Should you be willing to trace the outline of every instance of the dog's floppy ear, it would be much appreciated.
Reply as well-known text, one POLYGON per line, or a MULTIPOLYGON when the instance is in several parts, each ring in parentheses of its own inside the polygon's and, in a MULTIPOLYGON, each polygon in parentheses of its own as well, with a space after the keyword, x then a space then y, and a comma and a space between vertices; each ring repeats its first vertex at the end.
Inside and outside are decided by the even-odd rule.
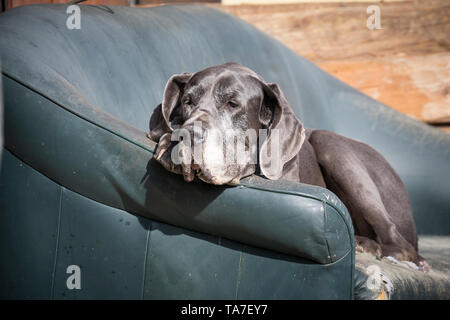
POLYGON ((157 106, 150 119, 149 125, 150 131, 149 136, 153 141, 158 142, 163 134, 173 132, 173 126, 178 124, 180 126, 181 116, 178 112, 177 108, 180 104, 180 101, 186 84, 192 75, 191 73, 184 73, 182 74, 173 75, 168 81, 164 90, 162 103, 157 106))
POLYGON ((283 93, 277 84, 273 83, 265 83, 261 81, 264 94, 260 108, 259 119, 262 125, 263 129, 267 129, 267 137, 264 141, 260 141, 259 162, 261 173, 269 179, 276 180, 281 177, 284 165, 294 157, 299 151, 305 139, 305 130, 303 125, 293 112, 283 93))

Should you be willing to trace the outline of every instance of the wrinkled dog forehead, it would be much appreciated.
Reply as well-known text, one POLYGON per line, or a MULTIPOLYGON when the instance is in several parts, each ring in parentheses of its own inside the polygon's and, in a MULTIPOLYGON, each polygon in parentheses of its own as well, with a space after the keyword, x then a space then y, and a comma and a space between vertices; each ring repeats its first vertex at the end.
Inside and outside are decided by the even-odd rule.
POLYGON ((191 79, 194 83, 200 79, 198 78, 204 77, 210 75, 219 75, 226 72, 237 75, 248 75, 256 77, 262 80, 262 79, 257 73, 250 69, 237 63, 228 63, 220 65, 212 66, 202 70, 195 73, 191 79))
POLYGON ((192 75, 185 87, 185 94, 200 96, 209 93, 216 95, 224 95, 238 93, 252 95, 260 94, 261 92, 260 88, 254 80, 256 78, 261 80, 262 78, 252 70, 236 63, 228 63, 223 65, 213 66, 200 71, 192 75))

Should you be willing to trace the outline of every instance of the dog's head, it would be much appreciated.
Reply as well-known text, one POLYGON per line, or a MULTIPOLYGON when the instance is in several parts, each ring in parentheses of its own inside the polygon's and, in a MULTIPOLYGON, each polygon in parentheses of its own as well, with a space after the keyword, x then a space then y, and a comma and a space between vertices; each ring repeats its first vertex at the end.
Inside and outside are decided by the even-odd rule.
POLYGON ((203 181, 214 184, 237 184, 240 178, 253 174, 258 170, 267 178, 276 180, 281 177, 284 164, 293 158, 299 151, 305 137, 304 128, 293 112, 278 85, 273 83, 267 83, 255 72, 234 62, 221 65, 213 66, 193 74, 187 73, 172 76, 168 81, 165 88, 162 102, 155 110, 150 120, 150 138, 159 143, 154 157, 167 169, 184 176, 186 181, 193 181, 195 174, 203 181))

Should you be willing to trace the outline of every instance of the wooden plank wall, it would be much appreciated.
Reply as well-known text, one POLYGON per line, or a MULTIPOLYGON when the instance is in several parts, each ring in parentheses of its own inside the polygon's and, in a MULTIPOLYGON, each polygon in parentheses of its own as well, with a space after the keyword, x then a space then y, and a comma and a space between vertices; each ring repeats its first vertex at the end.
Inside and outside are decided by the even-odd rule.
POLYGON ((369 3, 306 3, 275 5, 242 5, 233 6, 214 5, 220 9, 244 19, 279 40, 299 54, 307 58, 338 78, 378 100, 416 119, 436 124, 444 130, 450 132, 450 103, 450 1, 427 0, 429 1, 406 1, 387 3, 377 3, 381 11, 381 30, 369 30, 366 26, 366 21, 369 16, 366 12, 369 3))
MULTIPOLYGON (((6 0, 6 8, 9 9, 20 6, 32 4, 54 3, 58 3, 59 4, 64 3, 68 4, 71 0, 6 0)), ((93 4, 114 5, 128 5, 128 1, 126 0, 90 0, 82 3, 85 4, 93 4)))
MULTIPOLYGON (((89 0, 82 3, 84 4, 101 5, 116 5, 127 6, 131 3, 142 5, 151 4, 174 3, 191 3, 195 1, 187 0, 133 0, 89 0)), ((10 9, 15 7, 32 4, 55 3, 64 3, 68 4, 71 0, 1 0, 2 6, 5 2, 6 9, 10 9)), ((195 2, 201 3, 205 2, 214 3, 220 3, 220 0, 196 0, 195 2)))

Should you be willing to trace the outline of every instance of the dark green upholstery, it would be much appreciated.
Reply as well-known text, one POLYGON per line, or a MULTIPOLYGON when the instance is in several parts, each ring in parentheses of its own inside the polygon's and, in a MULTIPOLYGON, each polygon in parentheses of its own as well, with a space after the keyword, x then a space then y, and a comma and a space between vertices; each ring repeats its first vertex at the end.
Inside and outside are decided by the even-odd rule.
POLYGON ((353 296, 354 249, 353 230, 348 212, 337 197, 326 189, 300 184, 249 177, 237 187, 217 187, 201 183, 186 184, 181 177, 168 173, 152 160, 154 144, 145 137, 151 112, 160 101, 165 83, 172 74, 197 70, 233 60, 249 67, 269 81, 278 83, 297 114, 307 127, 324 128, 367 142, 385 155, 402 177, 410 193, 419 232, 429 234, 449 234, 448 216, 450 204, 446 191, 450 177, 450 137, 390 110, 337 80, 246 23, 217 10, 201 6, 167 6, 144 9, 113 7, 81 6, 81 30, 67 30, 65 5, 36 5, 16 8, 0 15, 0 53, 5 104, 5 140, 0 185, 0 259, 9 261, 0 266, 1 297, 12 298, 320 298, 347 299, 353 296), (82 267, 82 289, 70 291, 65 286, 65 267, 76 263, 82 267), (38 274, 24 275, 29 268, 38 274))
POLYGON ((304 259, 235 242, 219 237, 196 232, 151 220, 134 216, 123 210, 113 208, 87 198, 55 183, 5 150, 3 154, 3 165, 0 177, 0 253, 2 260, 0 267, 0 298, 57 299, 211 299, 349 299, 352 288, 351 277, 352 255, 348 254, 339 261, 328 264, 320 264, 304 259), (75 263, 81 267, 81 290, 68 290, 66 286, 66 267, 75 263))

